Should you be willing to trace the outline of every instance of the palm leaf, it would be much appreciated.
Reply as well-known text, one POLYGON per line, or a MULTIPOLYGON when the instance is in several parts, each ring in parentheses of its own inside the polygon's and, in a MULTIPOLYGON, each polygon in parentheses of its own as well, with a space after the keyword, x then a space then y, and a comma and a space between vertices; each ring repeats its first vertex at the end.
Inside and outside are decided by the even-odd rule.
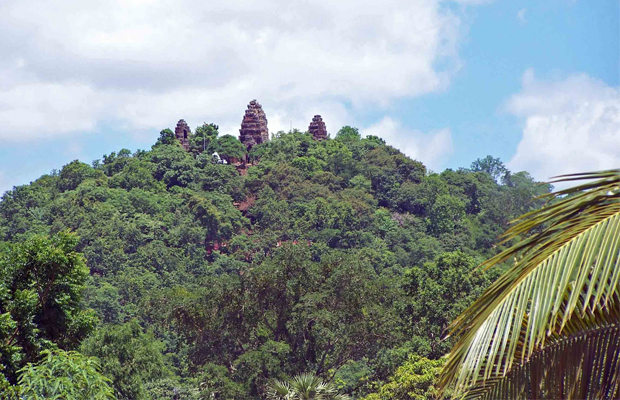
POLYGON ((294 394, 295 393, 291 390, 291 386, 287 382, 274 379, 268 384, 267 389, 267 398, 275 400, 284 399, 292 399, 294 394))
POLYGON ((504 376, 499 375, 486 380, 483 385, 477 385, 467 392, 465 399, 498 399, 502 398, 519 399, 543 398, 614 399, 620 397, 620 311, 620 301, 614 295, 613 306, 595 317, 583 319, 576 313, 567 323, 561 334, 553 334, 542 348, 534 352, 525 363, 518 363, 504 376))
POLYGON ((331 383, 322 381, 321 378, 310 373, 303 373, 294 377, 288 382, 273 380, 267 385, 267 398, 275 400, 347 400, 351 399, 347 395, 339 394, 335 386, 331 383))
POLYGON ((607 171, 563 176, 558 181, 588 181, 578 186, 548 195, 551 201, 546 207, 522 216, 504 236, 504 242, 517 241, 514 245, 486 262, 480 267, 488 268, 508 260, 514 260, 514 265, 483 293, 481 297, 458 317, 451 326, 450 334, 459 338, 444 368, 440 384, 443 389, 454 384, 456 395, 467 393, 509 374, 516 365, 525 365, 554 337, 561 337, 570 320, 593 321, 611 306, 619 291, 620 273, 620 170, 607 171))

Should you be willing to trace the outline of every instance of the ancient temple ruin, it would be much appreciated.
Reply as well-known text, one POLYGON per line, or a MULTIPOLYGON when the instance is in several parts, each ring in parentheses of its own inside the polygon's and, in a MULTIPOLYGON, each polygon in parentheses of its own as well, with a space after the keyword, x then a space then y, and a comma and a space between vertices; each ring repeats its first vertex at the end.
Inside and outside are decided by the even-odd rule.
POLYGON ((313 137, 313 139, 319 141, 327 139, 327 133, 326 126, 322 119, 321 115, 315 115, 312 120, 309 126, 308 131, 313 137))
POLYGON ((177 140, 179 140, 183 148, 187 151, 189 150, 189 136, 191 135, 191 131, 188 125, 184 119, 178 120, 175 130, 175 136, 177 140))
POLYGON ((240 142, 244 144, 249 151, 254 145, 263 143, 269 141, 269 136, 266 117, 261 105, 256 100, 252 100, 247 107, 241 125, 239 138, 240 142))

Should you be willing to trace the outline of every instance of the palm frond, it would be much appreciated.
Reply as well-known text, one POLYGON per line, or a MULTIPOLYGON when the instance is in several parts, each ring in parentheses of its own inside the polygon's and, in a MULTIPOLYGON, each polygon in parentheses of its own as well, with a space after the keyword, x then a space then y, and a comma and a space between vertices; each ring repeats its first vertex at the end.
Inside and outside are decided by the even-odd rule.
POLYGON ((273 400, 288 399, 292 399, 292 394, 295 393, 291 390, 291 386, 287 382, 274 379, 267 385, 267 398, 273 400))
POLYGON ((536 399, 541 398, 564 399, 617 399, 620 395, 620 326, 616 324, 585 331, 576 335, 564 337, 555 343, 536 352, 524 363, 517 365, 505 376, 500 376, 487 380, 485 384, 474 388, 467 393, 464 399, 481 399, 485 400, 502 399, 536 399))
POLYGON ((480 268, 487 268, 510 259, 514 259, 514 265, 503 275, 472 305, 453 322, 450 334, 460 337, 444 368, 441 380, 442 389, 455 383, 456 394, 465 393, 473 388, 509 374, 513 365, 524 365, 554 335, 560 335, 575 313, 581 320, 586 321, 603 312, 620 290, 620 170, 560 176, 560 180, 588 180, 581 185, 549 195, 550 199, 555 200, 542 209, 526 214, 504 235, 504 242, 519 240, 513 246, 482 264, 480 268), (538 232, 522 239, 525 235, 538 232))
POLYGON ((537 349, 524 363, 517 362, 506 375, 496 375, 470 389, 465 395, 465 399, 532 398, 572 398, 585 399, 618 398, 620 370, 620 299, 616 294, 603 312, 583 318, 576 312, 567 323, 561 333, 554 333, 550 335, 544 347, 537 349))
POLYGON ((339 394, 337 388, 331 383, 322 381, 321 378, 310 373, 303 373, 294 377, 288 382, 273 380, 267 385, 267 398, 275 400, 305 400, 309 399, 320 400, 347 400, 351 398, 346 395, 339 394))

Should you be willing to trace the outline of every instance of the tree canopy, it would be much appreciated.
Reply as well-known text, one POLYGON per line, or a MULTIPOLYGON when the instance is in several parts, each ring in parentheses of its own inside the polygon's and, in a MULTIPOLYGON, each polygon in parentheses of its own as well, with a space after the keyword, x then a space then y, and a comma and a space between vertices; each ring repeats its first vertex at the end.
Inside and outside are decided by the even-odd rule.
POLYGON ((487 272, 474 272, 474 266, 511 245, 497 245, 496 239, 514 218, 543 204, 535 196, 549 191, 549 185, 540 185, 526 173, 501 170, 506 178, 497 179, 498 163, 477 163, 473 168, 430 173, 420 161, 412 159, 374 135, 363 138, 355 127, 343 127, 333 139, 316 141, 305 131, 277 132, 271 140, 247 150, 234 136, 219 135, 217 125, 203 124, 189 137, 190 149, 185 152, 170 130, 163 130, 151 150, 118 150, 89 165, 74 160, 58 171, 6 192, 0 201, 0 358, 4 385, 17 387, 21 368, 43 361, 42 350, 78 351, 86 357, 97 357, 99 370, 118 398, 151 399, 189 398, 260 399, 267 395, 267 384, 273 379, 285 380, 308 372, 354 398, 389 392, 413 362, 435 366, 454 342, 441 340, 443 330, 507 267, 503 261, 487 272), (211 153, 216 151, 223 157, 252 160, 240 174, 235 166, 216 162, 211 153))

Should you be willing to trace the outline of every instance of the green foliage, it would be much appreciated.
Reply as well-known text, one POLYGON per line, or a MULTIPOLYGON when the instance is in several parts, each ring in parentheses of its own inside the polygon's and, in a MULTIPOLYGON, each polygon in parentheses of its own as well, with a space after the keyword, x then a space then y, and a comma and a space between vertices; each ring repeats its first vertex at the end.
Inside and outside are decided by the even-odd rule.
POLYGON ((102 177, 101 172, 94 169, 88 165, 77 160, 74 161, 66 165, 61 169, 57 183, 59 192, 63 192, 76 189, 79 185, 81 183, 87 179, 93 179, 102 177))
POLYGON ((172 130, 168 129, 163 129, 165 130, 160 131, 160 135, 157 141, 156 145, 173 145, 176 143, 176 139, 175 134, 172 130))
POLYGON ((270 383, 267 388, 267 398, 273 400, 346 400, 350 398, 346 395, 340 394, 333 384, 324 382, 318 377, 308 373, 304 373, 296 376, 288 381, 283 381, 275 380, 270 383))
POLYGON ((204 123, 204 124, 196 128, 195 132, 189 139, 190 151, 194 154, 199 154, 204 152, 205 155, 211 155, 215 151, 218 146, 219 127, 214 124, 208 124, 204 123))
POLYGON ((150 162, 157 166, 153 174, 156 179, 163 182, 168 188, 175 186, 186 187, 196 179, 195 161, 190 155, 179 146, 175 145, 163 145, 154 147, 150 155, 150 162))
POLYGON ((617 398, 620 393, 617 373, 620 361, 616 355, 620 342, 618 324, 620 320, 620 272, 617 267, 620 262, 620 191, 618 185, 620 169, 563 176, 557 181, 583 181, 580 185, 544 196, 551 202, 542 208, 523 215, 504 235, 504 242, 515 241, 509 248, 489 259, 480 267, 488 269, 506 260, 514 260, 514 264, 453 322, 450 332, 459 338, 442 373, 442 387, 454 384, 457 396, 471 398, 577 398, 584 399, 617 398))
POLYGON ((363 400, 436 400, 442 398, 438 393, 437 384, 438 377, 445 362, 444 359, 431 360, 417 356, 412 356, 405 363, 396 370, 394 376, 390 377, 389 382, 379 386, 376 392, 364 397, 363 400))
POLYGON ((80 350, 87 355, 97 357, 101 363, 101 371, 110 379, 118 399, 145 399, 150 398, 144 389, 146 384, 155 381, 168 377, 170 372, 164 363, 162 352, 165 344, 155 339, 152 333, 145 333, 135 320, 122 325, 111 325, 101 328, 93 335, 84 341, 80 350))
POLYGON ((494 180, 498 181, 506 178, 509 172, 505 166, 499 158, 494 158, 489 155, 482 159, 478 159, 473 162, 470 167, 472 171, 477 172, 484 172, 490 175, 494 180))
POLYGON ((429 212, 429 232, 434 235, 438 236, 453 231, 465 215, 465 204, 458 198, 448 195, 439 195, 436 199, 429 212))
POLYGON ((410 300, 405 303, 402 319, 410 322, 412 339, 417 340, 416 353, 435 359, 440 357, 448 352, 452 342, 443 340, 443 332, 450 322, 476 298, 489 283, 488 276, 473 271, 477 264, 474 258, 461 252, 439 254, 433 262, 428 262, 419 267, 415 267, 407 271, 403 277, 403 287, 410 300))
POLYGON ((58 346, 71 349, 76 347, 79 342, 92 328, 96 321, 92 310, 84 310, 81 306, 81 295, 88 272, 82 255, 73 251, 77 244, 77 237, 73 234, 63 231, 51 237, 34 236, 23 243, 13 245, 0 256, 0 346, 1 372, 14 384, 17 370, 27 362, 34 362, 40 351, 58 346))
POLYGON ((232 204, 232 199, 230 196, 213 192, 202 195, 192 195, 188 201, 188 206, 206 231, 206 241, 221 240, 229 240, 244 224, 244 220, 241 214, 232 204))
POLYGON ((43 359, 36 364, 30 363, 20 370, 18 398, 26 400, 46 399, 87 400, 112 400, 116 398, 110 385, 110 381, 100 373, 100 368, 96 358, 86 357, 75 351, 66 352, 61 350, 53 351, 46 350, 41 353, 43 359))
POLYGON ((340 129, 336 135, 335 139, 346 143, 349 142, 353 142, 361 140, 361 136, 358 129, 353 127, 345 126, 340 129))
POLYGON ((223 135, 217 139, 214 148, 219 154, 222 158, 228 161, 232 159, 242 160, 247 153, 247 149, 245 147, 238 139, 231 135, 223 135))
MULTIPOLYGON (((5 193, 0 202, 0 250, 4 258, 40 237, 70 230, 80 236, 71 243, 86 257, 79 266, 81 280, 58 286, 47 306, 40 306, 37 286, 58 280, 29 267, 23 262, 3 262, 0 296, 1 387, 15 387, 17 371, 28 362, 35 362, 41 349, 77 349, 97 316, 100 323, 80 348, 88 355, 97 355, 120 398, 260 399, 270 379, 290 377, 309 371, 359 399, 387 381, 412 354, 436 359, 444 355, 451 343, 439 341, 448 321, 468 305, 495 276, 471 273, 476 260, 498 253, 495 240, 514 216, 542 205, 534 196, 548 192, 549 186, 538 185, 526 172, 507 173, 495 181, 492 168, 478 162, 477 172, 467 169, 430 174, 422 163, 411 159, 376 136, 362 138, 356 128, 344 127, 333 140, 316 141, 305 131, 277 132, 269 142, 254 146, 249 153, 237 139, 229 135, 220 136, 216 124, 203 124, 189 137, 190 151, 184 151, 170 130, 164 130, 151 150, 113 152, 91 167, 78 162, 5 193), (212 155, 216 150, 225 160, 250 161, 246 170, 215 162, 212 155)), ((44 246, 32 256, 45 265, 44 246)))

